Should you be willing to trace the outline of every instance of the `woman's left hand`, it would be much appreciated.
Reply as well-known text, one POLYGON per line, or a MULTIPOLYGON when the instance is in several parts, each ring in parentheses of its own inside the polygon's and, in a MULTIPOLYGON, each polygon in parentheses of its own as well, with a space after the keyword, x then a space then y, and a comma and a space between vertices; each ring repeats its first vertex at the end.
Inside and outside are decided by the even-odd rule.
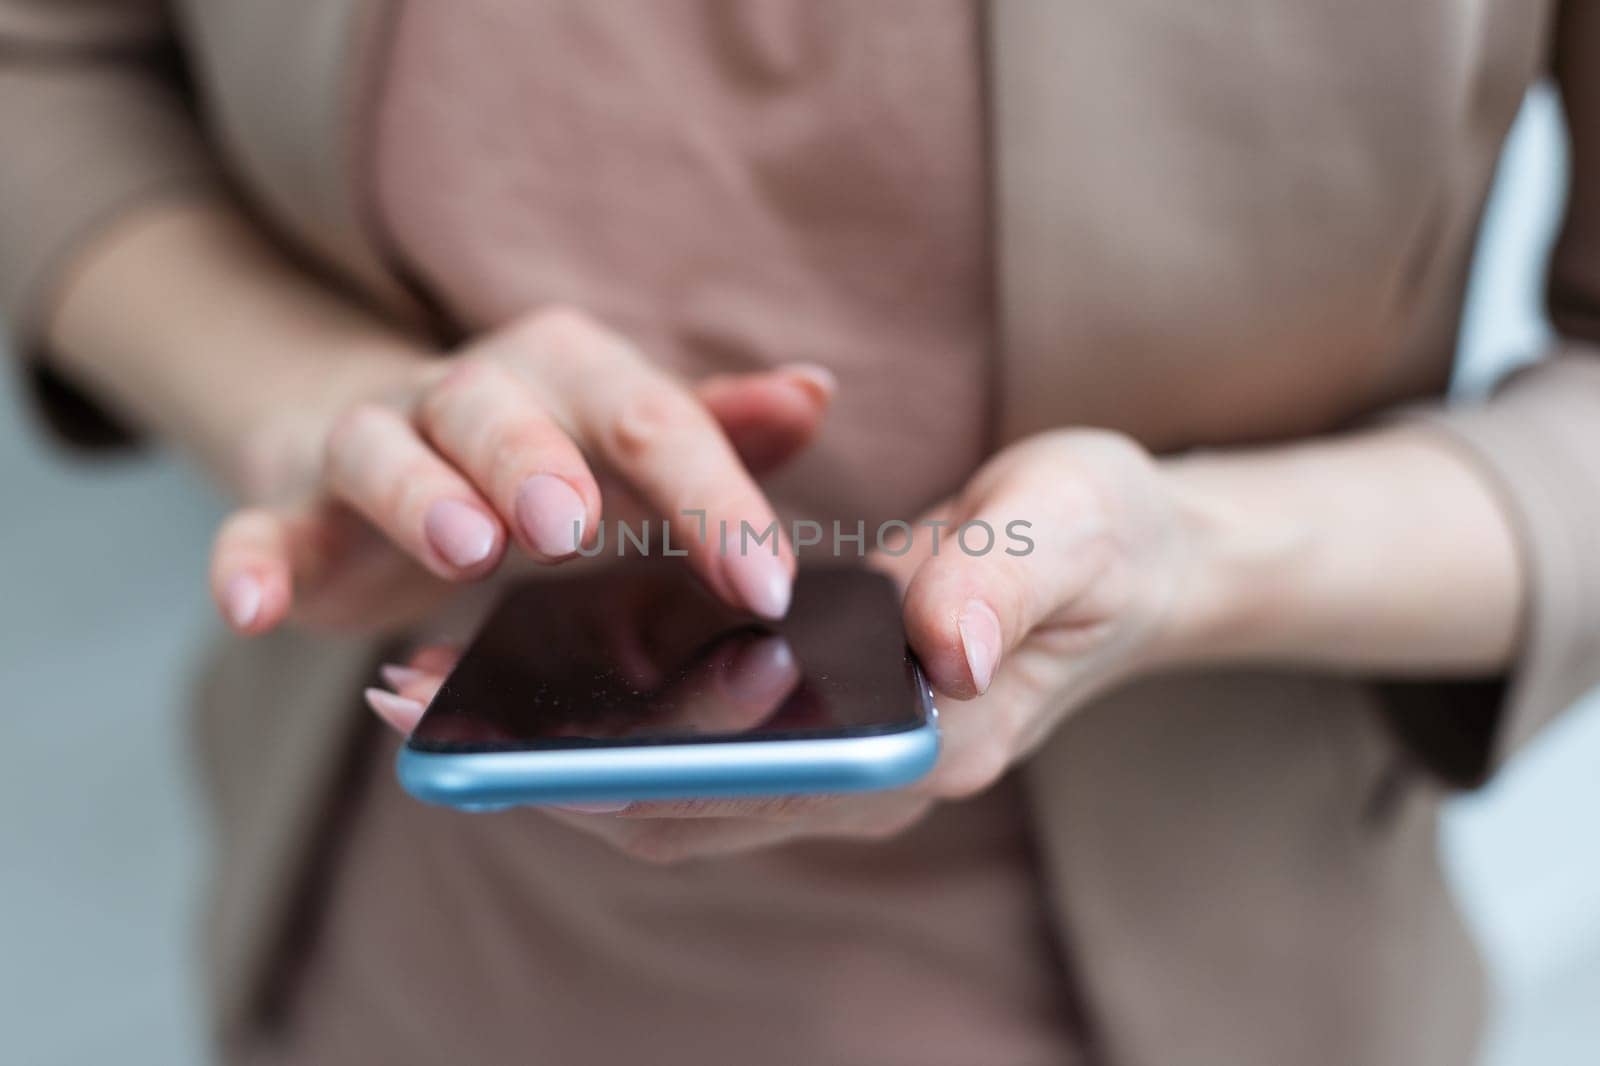
MULTIPOLYGON (((1048 432, 1007 448, 982 467, 962 492, 915 527, 911 543, 873 556, 872 564, 892 574, 905 589, 904 612, 907 633, 938 695, 943 745, 938 765, 926 778, 906 790, 871 794, 635 803, 612 812, 551 812, 640 858, 663 862, 737 851, 808 837, 881 838, 910 826, 935 802, 972 796, 990 787, 1045 740, 1065 717, 1096 693, 1146 668, 1182 656, 1180 606, 1191 580, 1192 545, 1171 485, 1151 456, 1129 439, 1104 431, 1048 432)), ((449 664, 448 652, 423 651, 411 667, 386 672, 397 694, 372 689, 368 698, 393 727, 408 732, 449 664)))

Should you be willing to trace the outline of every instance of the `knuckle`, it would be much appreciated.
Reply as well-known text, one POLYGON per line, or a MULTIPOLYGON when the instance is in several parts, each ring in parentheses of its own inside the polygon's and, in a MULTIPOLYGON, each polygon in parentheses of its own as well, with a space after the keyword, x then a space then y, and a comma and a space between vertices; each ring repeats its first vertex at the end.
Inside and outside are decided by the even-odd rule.
POLYGON ((657 448, 667 439, 693 424, 697 414, 693 400, 680 390, 663 381, 634 387, 619 403, 610 428, 611 445, 617 454, 627 458, 637 458, 657 448))
POLYGON ((486 458, 488 470, 496 480, 510 480, 530 465, 536 463, 541 454, 548 452, 554 440, 554 434, 548 425, 534 415, 507 419, 490 430, 486 458))
POLYGON ((609 340, 609 333, 585 311, 570 306, 557 304, 531 312, 512 328, 516 333, 536 346, 548 346, 557 352, 567 352, 592 347, 598 342, 609 340))
POLYGON ((391 411, 376 402, 363 402, 352 406, 339 415, 330 429, 324 443, 324 465, 333 470, 348 469, 352 458, 363 442, 369 439, 380 430, 386 429, 395 417, 391 411))
POLYGON ((427 503, 440 494, 439 469, 432 457, 428 456, 405 461, 376 502, 382 513, 398 521, 409 515, 420 516, 427 503))
POLYGON ((1076 542, 1080 544, 1103 533, 1111 520, 1118 488, 1100 472, 1088 468, 1069 467, 1055 483, 1054 496, 1050 497, 1052 512, 1058 522, 1069 523, 1075 530, 1076 542))
POLYGON ((1067 468, 1075 475, 1065 481, 1075 489, 1075 504, 1088 511, 1102 510, 1119 495, 1122 485, 1141 480, 1154 472, 1155 461, 1148 451, 1132 439, 1121 433, 1105 430, 1075 429, 1056 431, 1056 448, 1065 455, 1067 468))
POLYGON ((1086 432, 1088 442, 1087 447, 1102 458, 1108 465, 1124 471, 1142 470, 1153 465, 1153 461, 1148 451, 1132 438, 1123 433, 1103 429, 1086 432))
POLYGON ((482 390, 495 385, 499 370, 490 360, 474 356, 463 356, 455 359, 449 369, 421 395, 417 408, 417 417, 425 426, 438 427, 443 425, 475 395, 482 394, 482 390))

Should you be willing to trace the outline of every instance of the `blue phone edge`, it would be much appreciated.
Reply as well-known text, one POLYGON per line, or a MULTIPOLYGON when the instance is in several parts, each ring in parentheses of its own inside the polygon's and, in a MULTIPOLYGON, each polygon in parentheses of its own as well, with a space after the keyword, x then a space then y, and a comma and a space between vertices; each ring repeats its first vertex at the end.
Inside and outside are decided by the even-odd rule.
POLYGON ((921 725, 908 730, 866 736, 667 744, 477 753, 430 753, 402 746, 396 768, 402 786, 418 800, 470 810, 496 809, 519 805, 853 792, 890 789, 907 785, 926 774, 937 760, 940 744, 936 720, 932 715, 921 725))
POLYGON ((885 790, 906 786, 929 773, 941 751, 938 715, 931 688, 919 664, 911 659, 911 676, 924 721, 910 729, 873 735, 701 743, 683 743, 471 753, 426 752, 403 744, 396 758, 396 772, 404 790, 421 801, 472 811, 498 810, 519 805, 837 793, 885 790))

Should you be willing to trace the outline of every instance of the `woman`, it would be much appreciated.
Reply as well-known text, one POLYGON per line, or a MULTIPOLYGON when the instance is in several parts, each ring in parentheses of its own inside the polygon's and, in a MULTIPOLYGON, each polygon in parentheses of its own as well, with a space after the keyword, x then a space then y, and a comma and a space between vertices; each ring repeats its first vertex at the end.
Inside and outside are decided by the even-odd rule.
MULTIPOLYGON (((1444 787, 1473 784, 1600 675, 1600 365, 1592 358, 1600 264, 1587 130, 1600 120, 1600 18, 1586 5, 1268 2, 1229 4, 686 2, 680 5, 175 1, 0 2, 0 292, 48 414, 77 440, 107 442, 122 424, 185 446, 243 501, 218 534, 211 585, 236 639, 211 671, 199 722, 224 841, 213 937, 220 1036, 232 1061, 1420 1063, 1464 1062, 1474 1041, 1481 981, 1433 860, 1434 815, 1444 787), (1028 557, 917 551, 877 560, 904 581, 907 630, 943 697, 946 750, 929 781, 908 793, 803 804, 639 805, 620 812, 525 812, 475 819, 406 803, 354 707, 383 650, 462 634, 492 573, 561 563, 604 516, 688 507, 728 521, 1026 518, 1038 545, 1028 557), (1528 83, 1552 68, 1574 126, 1574 198, 1551 272, 1558 349, 1482 405, 1443 409, 1463 280, 1496 153, 1528 83)), ((695 552, 690 562, 716 595, 761 614, 783 613, 795 559, 787 543, 778 559, 695 552)), ((412 722, 443 660, 424 651, 370 698, 392 725, 412 722)))

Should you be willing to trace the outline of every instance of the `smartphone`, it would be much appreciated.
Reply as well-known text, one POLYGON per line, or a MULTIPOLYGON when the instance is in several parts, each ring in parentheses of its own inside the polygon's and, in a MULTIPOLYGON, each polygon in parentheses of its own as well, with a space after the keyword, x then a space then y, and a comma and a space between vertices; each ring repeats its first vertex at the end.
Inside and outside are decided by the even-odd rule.
POLYGON ((939 738, 931 690, 905 639, 897 590, 886 576, 861 568, 801 569, 787 618, 771 623, 728 607, 711 597, 679 564, 662 559, 574 577, 534 579, 512 587, 490 615, 436 695, 398 756, 398 776, 405 789, 421 800, 474 810, 530 805, 865 791, 905 786, 929 772, 938 756, 939 738))

